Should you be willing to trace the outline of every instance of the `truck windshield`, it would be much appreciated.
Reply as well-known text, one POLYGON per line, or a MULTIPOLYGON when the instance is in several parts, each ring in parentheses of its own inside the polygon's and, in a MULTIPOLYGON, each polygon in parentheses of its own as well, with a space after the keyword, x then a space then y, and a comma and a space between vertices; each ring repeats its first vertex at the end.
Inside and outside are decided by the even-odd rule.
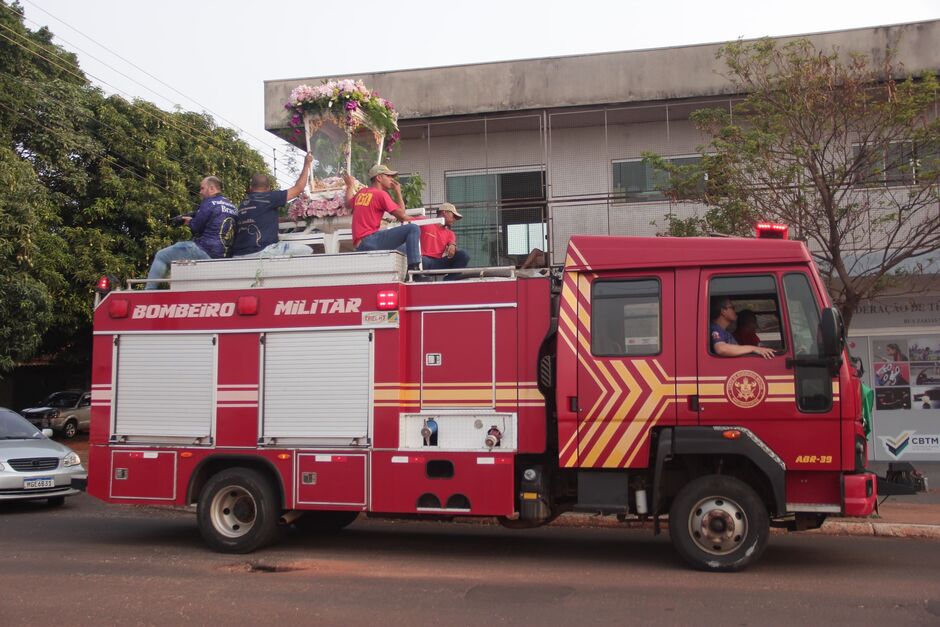
POLYGON ((75 406, 79 398, 80 394, 76 393, 59 392, 52 394, 43 401, 43 406, 58 408, 70 408, 75 406))

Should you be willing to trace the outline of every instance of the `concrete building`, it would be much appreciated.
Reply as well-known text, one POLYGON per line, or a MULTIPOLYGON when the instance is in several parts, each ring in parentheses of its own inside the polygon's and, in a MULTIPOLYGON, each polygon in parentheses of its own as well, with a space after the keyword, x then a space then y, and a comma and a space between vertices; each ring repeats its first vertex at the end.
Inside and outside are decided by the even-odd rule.
MULTIPOLYGON (((274 134, 291 137, 284 105, 293 87, 334 78, 358 78, 393 102, 400 113, 401 145, 389 162, 396 170, 420 174, 426 185, 423 201, 432 207, 449 200, 467 217, 459 223, 458 238, 477 266, 518 263, 534 248, 546 249, 556 261, 561 259, 571 234, 652 235, 665 231, 672 216, 684 217, 702 210, 700 206, 670 203, 657 189, 661 179, 640 160, 647 150, 680 162, 696 158, 697 148, 708 140, 689 122, 690 113, 704 107, 731 107, 739 96, 722 73, 725 65, 715 56, 722 43, 668 48, 373 73, 350 76, 269 80, 265 84, 265 127, 274 134)), ((928 290, 915 296, 906 295, 864 305, 853 325, 855 348, 870 367, 867 376, 874 387, 886 345, 916 346, 924 366, 908 366, 906 390, 880 389, 875 454, 891 460, 878 438, 899 439, 907 432, 940 434, 940 371, 933 362, 940 364, 940 315, 885 318, 880 312, 889 310, 940 311, 940 294, 928 290), (936 410, 928 403, 936 383, 936 410)), ((940 20, 806 35, 819 49, 866 52, 876 60, 892 47, 908 73, 940 72, 940 20)), ((917 458, 940 460, 940 442, 919 452, 917 458)))

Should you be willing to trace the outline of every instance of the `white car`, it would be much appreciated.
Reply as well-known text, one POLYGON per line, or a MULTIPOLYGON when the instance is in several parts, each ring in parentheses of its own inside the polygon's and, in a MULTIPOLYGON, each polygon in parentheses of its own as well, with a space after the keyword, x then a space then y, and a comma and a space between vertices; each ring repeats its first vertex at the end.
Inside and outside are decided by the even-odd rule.
POLYGON ((0 408, 0 502, 14 500, 45 499, 51 506, 64 504, 65 497, 80 493, 72 487, 73 478, 82 483, 87 480, 87 474, 78 455, 69 448, 50 439, 53 432, 49 429, 39 430, 24 418, 12 410, 0 408))

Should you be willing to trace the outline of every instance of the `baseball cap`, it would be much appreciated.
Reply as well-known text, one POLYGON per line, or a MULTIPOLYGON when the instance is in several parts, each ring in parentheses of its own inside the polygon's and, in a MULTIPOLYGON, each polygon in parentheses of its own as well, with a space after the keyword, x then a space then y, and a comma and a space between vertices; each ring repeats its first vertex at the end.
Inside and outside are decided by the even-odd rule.
POLYGON ((399 172, 391 170, 383 164, 373 166, 369 171, 367 176, 371 179, 379 175, 384 174, 394 176, 399 172))
POLYGON ((457 219, 461 219, 463 216, 459 213, 454 205, 450 203, 444 202, 438 210, 438 213, 445 212, 451 212, 457 219))

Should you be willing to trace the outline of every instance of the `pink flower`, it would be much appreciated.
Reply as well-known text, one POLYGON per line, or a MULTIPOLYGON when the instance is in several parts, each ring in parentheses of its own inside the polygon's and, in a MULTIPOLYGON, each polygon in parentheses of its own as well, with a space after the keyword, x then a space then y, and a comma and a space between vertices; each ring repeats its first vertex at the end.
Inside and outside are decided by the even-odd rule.
POLYGON ((346 102, 345 106, 346 110, 352 111, 358 109, 359 105, 358 104, 355 100, 350 100, 346 102))

